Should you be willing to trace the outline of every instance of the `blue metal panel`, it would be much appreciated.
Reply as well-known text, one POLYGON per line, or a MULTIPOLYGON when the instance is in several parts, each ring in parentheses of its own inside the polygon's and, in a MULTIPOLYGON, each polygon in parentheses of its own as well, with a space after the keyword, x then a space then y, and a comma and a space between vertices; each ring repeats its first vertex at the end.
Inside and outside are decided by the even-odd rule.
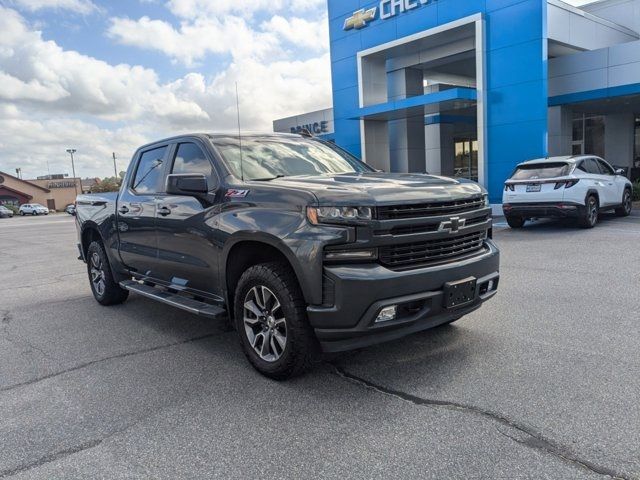
MULTIPOLYGON (((360 121, 352 119, 359 106, 358 89, 354 87, 354 73, 347 72, 351 68, 357 71, 356 56, 359 51, 432 28, 477 13, 482 13, 486 21, 487 115, 487 154, 488 186, 492 202, 500 202, 503 182, 517 163, 528 159, 546 156, 547 114, 546 0, 432 0, 429 4, 384 20, 379 17, 379 1, 328 0, 330 24, 336 142, 355 154, 360 155, 360 121), (344 23, 357 9, 378 7, 376 18, 363 28, 344 31, 344 23)), ((565 104, 568 99, 552 99, 565 104)), ((391 108, 406 108, 406 105, 395 105, 391 108)))
POLYGON ((634 84, 624 85, 613 87, 592 90, 551 97, 548 102, 549 106, 555 106, 593 100, 603 99, 622 96, 640 94, 640 83, 636 83, 634 84))
POLYGON ((426 106, 443 102, 462 101, 475 101, 477 98, 477 93, 474 88, 454 88, 434 93, 411 97, 409 98, 361 108, 351 113, 348 118, 358 119, 369 116, 380 114, 416 107, 426 106))

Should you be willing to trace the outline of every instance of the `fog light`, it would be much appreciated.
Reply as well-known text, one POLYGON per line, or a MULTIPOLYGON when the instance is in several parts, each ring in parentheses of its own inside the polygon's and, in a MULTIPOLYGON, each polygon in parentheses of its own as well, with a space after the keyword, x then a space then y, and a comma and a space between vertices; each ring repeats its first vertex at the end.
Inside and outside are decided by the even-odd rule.
POLYGON ((397 305, 387 307, 383 308, 379 313, 376 319, 376 323, 390 321, 396 319, 397 309, 397 305))
POLYGON ((488 283, 487 287, 487 291, 493 291, 494 287, 494 280, 490 280, 488 283))

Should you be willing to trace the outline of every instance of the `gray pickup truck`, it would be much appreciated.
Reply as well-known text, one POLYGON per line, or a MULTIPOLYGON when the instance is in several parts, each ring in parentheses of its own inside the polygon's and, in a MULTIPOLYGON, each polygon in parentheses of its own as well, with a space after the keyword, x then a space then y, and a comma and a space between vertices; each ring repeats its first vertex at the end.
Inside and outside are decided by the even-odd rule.
POLYGON ((246 357, 259 372, 272 378, 285 379, 302 372, 319 352, 344 352, 456 321, 496 294, 499 277, 499 252, 492 240, 491 210, 485 190, 474 182, 420 174, 385 173, 376 171, 333 144, 301 135, 257 135, 193 134, 171 138, 141 147, 135 154, 117 194, 80 195, 76 200, 79 258, 86 262, 92 294, 103 306, 123 303, 131 291, 208 318, 227 317, 236 328, 246 357))

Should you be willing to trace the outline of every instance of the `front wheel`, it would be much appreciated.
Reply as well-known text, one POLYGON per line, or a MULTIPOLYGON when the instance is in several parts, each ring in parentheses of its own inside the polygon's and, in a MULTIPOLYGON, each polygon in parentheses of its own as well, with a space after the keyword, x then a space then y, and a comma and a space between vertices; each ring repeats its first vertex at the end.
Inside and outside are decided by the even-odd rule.
POLYGON ((20 215, 23 216, 25 216, 25 212, 24 211, 20 211, 20 215))
POLYGON ((580 227, 585 228, 593 228, 597 224, 599 216, 599 203, 597 198, 593 195, 589 195, 586 200, 586 204, 582 215, 579 219, 579 223, 580 227))
POLYGON ((621 206, 615 209, 615 214, 620 217, 625 217, 630 215, 632 210, 632 195, 630 189, 625 189, 623 196, 623 200, 621 206))
POLYGON ((288 265, 273 262, 258 265, 248 268, 239 280, 235 293, 234 308, 236 327, 244 353, 252 365, 263 375, 278 380, 284 380, 303 373, 310 365, 316 349, 315 340, 306 315, 306 304, 294 273, 288 265))
POLYGON ((101 304, 107 306, 123 303, 128 297, 129 291, 121 288, 114 279, 112 273, 104 248, 100 242, 94 241, 89 246, 87 250, 87 266, 91 289, 95 299, 101 304))

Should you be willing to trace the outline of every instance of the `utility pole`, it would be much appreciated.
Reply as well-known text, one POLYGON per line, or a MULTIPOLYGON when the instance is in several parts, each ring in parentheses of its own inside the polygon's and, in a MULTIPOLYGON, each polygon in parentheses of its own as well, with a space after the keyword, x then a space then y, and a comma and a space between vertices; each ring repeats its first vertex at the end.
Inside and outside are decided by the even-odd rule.
POLYGON ((74 160, 74 153, 76 153, 76 149, 66 149, 67 153, 69 153, 71 157, 72 168, 72 172, 74 180, 74 187, 76 196, 77 198, 78 193, 77 188, 77 184, 75 171, 74 160))
POLYGON ((118 179, 118 175, 116 161, 116 156, 115 152, 112 152, 114 168, 114 174, 115 180, 117 183, 118 179))

